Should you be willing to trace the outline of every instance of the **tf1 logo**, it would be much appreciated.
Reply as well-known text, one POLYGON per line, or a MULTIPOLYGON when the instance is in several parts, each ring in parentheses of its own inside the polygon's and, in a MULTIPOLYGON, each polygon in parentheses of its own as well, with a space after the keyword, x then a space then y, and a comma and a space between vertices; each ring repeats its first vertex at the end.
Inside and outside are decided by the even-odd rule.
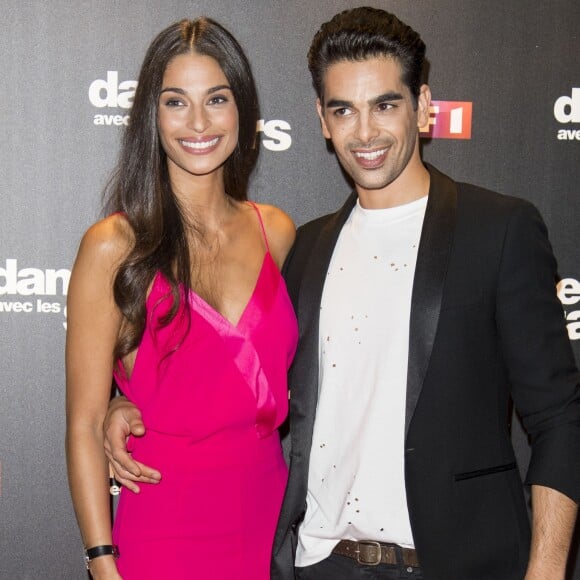
POLYGON ((419 129, 421 137, 426 138, 457 139, 471 139, 472 113, 472 102, 444 101, 431 101, 428 123, 419 129))

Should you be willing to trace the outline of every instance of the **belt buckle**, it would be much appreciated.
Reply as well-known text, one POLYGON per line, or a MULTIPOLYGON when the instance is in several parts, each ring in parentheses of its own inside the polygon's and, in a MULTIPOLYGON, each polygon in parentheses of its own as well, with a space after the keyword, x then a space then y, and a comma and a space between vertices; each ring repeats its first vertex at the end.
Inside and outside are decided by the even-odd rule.
MULTIPOLYGON (((358 542, 358 549, 356 550, 357 560, 358 563, 363 565, 376 566, 381 563, 381 546, 379 542, 367 540, 363 540, 358 542), (374 559, 364 560, 361 559, 361 546, 369 548, 374 548, 375 557, 374 559)), ((370 550, 372 554, 373 551, 374 550, 370 550)))

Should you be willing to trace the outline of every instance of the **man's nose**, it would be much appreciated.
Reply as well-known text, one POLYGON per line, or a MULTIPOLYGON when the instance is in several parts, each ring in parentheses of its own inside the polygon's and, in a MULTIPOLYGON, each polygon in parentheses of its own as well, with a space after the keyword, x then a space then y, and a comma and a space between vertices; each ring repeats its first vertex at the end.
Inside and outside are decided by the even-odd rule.
POLYGON ((356 134, 357 138, 363 143, 369 142, 379 134, 378 127, 375 119, 371 112, 364 111, 359 113, 356 134))

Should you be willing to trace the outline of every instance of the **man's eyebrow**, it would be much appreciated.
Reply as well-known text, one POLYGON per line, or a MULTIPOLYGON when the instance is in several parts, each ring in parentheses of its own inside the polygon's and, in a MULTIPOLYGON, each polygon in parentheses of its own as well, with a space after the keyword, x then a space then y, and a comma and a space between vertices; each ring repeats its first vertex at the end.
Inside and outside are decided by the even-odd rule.
POLYGON ((405 99, 402 94, 394 91, 389 91, 378 96, 367 102, 371 105, 376 105, 383 102, 390 101, 397 101, 405 99))
POLYGON ((326 103, 326 107, 331 108, 348 108, 352 106, 352 102, 344 100, 336 99, 331 99, 326 103))
MULTIPOLYGON (((392 101, 399 101, 404 99, 404 97, 401 93, 393 91, 389 91, 370 99, 372 100, 367 101, 369 105, 373 106, 383 102, 392 101)), ((331 108, 349 108, 353 106, 353 103, 350 101, 338 99, 332 99, 327 102, 326 107, 331 108)))

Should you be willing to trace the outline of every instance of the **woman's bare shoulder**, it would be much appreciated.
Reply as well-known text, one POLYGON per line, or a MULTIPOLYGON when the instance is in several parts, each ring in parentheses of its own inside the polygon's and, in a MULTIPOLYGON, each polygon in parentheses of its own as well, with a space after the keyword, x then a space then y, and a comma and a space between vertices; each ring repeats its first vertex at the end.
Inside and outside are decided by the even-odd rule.
POLYGON ((281 267, 295 239, 296 233, 296 227, 291 217, 281 209, 275 206, 267 204, 256 204, 262 216, 271 253, 276 263, 281 267))
POLYGON ((87 230, 84 237, 94 243, 114 244, 115 245, 121 244, 130 245, 133 243, 134 237, 132 229, 128 221, 124 215, 120 213, 115 213, 96 222, 87 230))
POLYGON ((134 241, 134 237, 133 232, 126 218, 121 214, 113 214, 93 224, 84 234, 81 243, 79 255, 88 255, 94 260, 100 263, 104 262, 117 263, 125 258, 132 248, 134 241))

